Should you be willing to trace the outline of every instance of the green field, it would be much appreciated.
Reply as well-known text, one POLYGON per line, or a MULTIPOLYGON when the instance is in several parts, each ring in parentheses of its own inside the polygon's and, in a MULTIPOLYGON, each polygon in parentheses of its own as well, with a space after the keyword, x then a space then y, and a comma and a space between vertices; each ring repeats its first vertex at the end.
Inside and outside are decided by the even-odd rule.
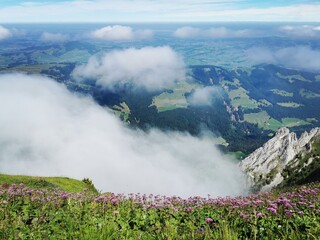
POLYGON ((114 104, 113 109, 116 115, 125 122, 127 122, 131 113, 131 112, 128 106, 125 102, 121 102, 120 105, 121 106, 115 105, 114 104))
POLYGON ((86 50, 82 50, 76 49, 69 51, 65 52, 65 50, 63 49, 56 49, 52 48, 44 51, 37 51, 33 53, 32 54, 32 58, 37 61, 43 63, 51 63, 55 62, 56 63, 73 62, 82 63, 87 62, 88 58, 92 55, 86 50))
POLYGON ((185 94, 192 91, 193 90, 198 88, 202 86, 196 83, 193 83, 187 80, 184 81, 180 81, 170 88, 173 91, 170 91, 164 92, 159 95, 154 97, 150 106, 154 106, 156 107, 158 112, 162 112, 176 109, 181 108, 186 108, 188 107, 188 103, 185 94))
POLYGON ((316 123, 319 121, 315 118, 306 118, 306 121, 310 123, 316 123))
POLYGON ((239 160, 244 159, 247 155, 240 151, 236 151, 238 152, 230 152, 227 154, 226 155, 232 158, 238 159, 239 160))
POLYGON ((232 107, 233 105, 236 109, 237 108, 240 106, 244 108, 253 109, 258 108, 259 104, 256 100, 252 99, 248 96, 248 91, 241 87, 237 88, 239 89, 232 90, 228 92, 229 97, 231 101, 232 107))
POLYGON ((219 145, 228 146, 229 144, 224 138, 220 136, 221 137, 214 138, 213 140, 215 144, 219 145))
POLYGON ((98 192, 94 189, 90 187, 93 187, 89 185, 83 181, 78 180, 65 177, 38 177, 30 176, 16 175, 12 175, 0 174, 0 184, 18 184, 22 183, 26 186, 30 188, 42 189, 59 189, 68 192, 82 192, 84 188, 89 188, 94 191, 92 192, 98 192))
POLYGON ((234 78, 233 81, 230 81, 223 79, 223 76, 221 81, 220 79, 220 83, 222 87, 229 86, 241 87, 240 81, 238 79, 234 78))
POLYGON ((320 94, 318 93, 316 93, 312 91, 304 89, 301 89, 299 92, 299 94, 303 97, 308 99, 315 98, 319 98, 320 96, 320 94))
POLYGON ((262 111, 257 113, 244 114, 244 121, 255 124, 258 124, 258 127, 263 129, 275 131, 284 125, 279 121, 270 117, 268 113, 266 111, 262 111))
POLYGON ((276 89, 271 89, 270 91, 275 94, 282 96, 288 97, 292 97, 293 95, 293 93, 282 90, 276 89))
POLYGON ((246 121, 255 124, 259 124, 257 125, 261 128, 263 128, 270 119, 270 118, 269 114, 265 111, 260 111, 262 112, 254 113, 244 114, 244 121, 246 121))
POLYGON ((63 64, 36 64, 32 65, 22 65, 14 67, 8 68, 7 69, 7 70, 15 72, 19 72, 33 74, 40 74, 42 70, 48 70, 52 67, 56 66, 60 67, 61 66, 66 66, 63 64))
POLYGON ((311 82, 313 81, 307 79, 300 75, 282 75, 281 73, 277 73, 276 76, 282 79, 286 79, 287 80, 291 83, 292 83, 296 81, 311 82))
POLYGON ((311 123, 309 122, 301 119, 295 118, 283 118, 279 121, 275 119, 270 117, 266 111, 262 111, 258 113, 256 113, 244 114, 244 121, 246 121, 254 124, 258 124, 258 127, 266 130, 270 130, 275 131, 282 127, 294 127, 299 126, 308 125, 311 123))
POLYGON ((82 50, 74 49, 76 50, 69 51, 65 53, 60 56, 59 57, 59 62, 72 62, 83 63, 87 62, 91 55, 87 50, 82 50))
POLYGON ((305 105, 293 102, 281 102, 276 104, 280 105, 279 106, 291 108, 296 108, 304 106, 305 105))
POLYGON ((301 119, 295 118, 282 118, 282 122, 283 126, 290 127, 294 127, 299 126, 308 125, 311 123, 309 122, 301 119))

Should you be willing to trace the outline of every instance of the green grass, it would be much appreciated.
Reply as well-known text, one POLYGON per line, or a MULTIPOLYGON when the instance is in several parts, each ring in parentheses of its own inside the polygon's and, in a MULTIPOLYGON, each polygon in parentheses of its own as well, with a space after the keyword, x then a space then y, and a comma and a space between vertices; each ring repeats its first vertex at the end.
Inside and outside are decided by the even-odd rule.
POLYGON ((254 113, 244 114, 244 121, 246 121, 250 123, 257 124, 260 128, 264 128, 266 125, 266 124, 270 119, 270 118, 269 114, 265 111, 260 111, 262 112, 254 113))
POLYGON ((270 106, 273 104, 271 103, 265 99, 259 99, 260 106, 267 107, 265 106, 270 106))
POLYGON ((51 68, 49 67, 58 66, 65 66, 62 64, 35 64, 31 65, 22 65, 9 68, 8 69, 9 71, 20 72, 28 73, 33 74, 40 74, 42 70, 48 70, 51 68))
POLYGON ((237 89, 229 91, 228 94, 231 101, 231 103, 234 107, 238 107, 240 106, 243 108, 254 109, 258 107, 259 105, 259 104, 256 100, 252 99, 248 96, 248 91, 241 87, 237 89))
MULTIPOLYGON (((12 175, 0 174, 0 184, 18 184, 22 183, 26 186, 30 188, 43 189, 53 189, 57 188, 64 191, 69 192, 81 192, 86 188, 91 188, 88 184, 83 181, 78 180, 65 177, 38 177, 18 175, 12 175)), ((93 192, 97 192, 94 188, 93 190, 92 188, 93 192)))
MULTIPOLYGON (((46 63, 50 63, 57 62, 55 63, 72 62, 85 63, 87 60, 90 56, 89 52, 86 50, 74 49, 70 51, 65 51, 65 49, 63 49, 49 48, 49 49, 41 51, 36 51, 32 53, 32 58, 39 62, 46 63)), ((15 57, 19 58, 19 55, 15 57)))
POLYGON ((240 159, 238 160, 244 159, 247 155, 241 151, 237 151, 235 152, 230 152, 226 155, 231 157, 233 158, 238 159, 240 159))
POLYGON ((283 123, 275 119, 270 117, 268 113, 266 111, 262 111, 257 113, 244 114, 244 121, 255 124, 258 124, 258 127, 263 129, 275 131, 284 125, 283 124, 283 123))
POLYGON ((294 127, 298 126, 309 125, 310 123, 304 120, 297 118, 282 118, 282 120, 283 126, 290 127, 294 127))
POLYGON ((214 140, 215 144, 219 145, 228 146, 229 144, 222 136, 218 136, 220 137, 214 138, 214 140))
POLYGON ((293 102, 280 102, 276 104, 280 105, 279 106, 291 108, 297 108, 305 105, 293 102))
POLYGON ((299 92, 299 94, 303 97, 308 99, 315 98, 319 98, 320 96, 320 94, 318 93, 313 92, 309 90, 303 89, 302 88, 299 92))
POLYGON ((126 103, 121 101, 120 106, 116 105, 113 106, 113 109, 115 113, 119 118, 125 122, 127 122, 131 113, 130 109, 126 103))
POLYGON ((186 99, 185 94, 191 91, 200 87, 200 85, 195 83, 190 82, 186 80, 185 81, 181 81, 177 82, 174 86, 171 87, 172 92, 164 92, 159 95, 154 97, 151 105, 149 106, 154 106, 156 107, 158 112, 162 112, 176 109, 181 108, 186 108, 188 107, 188 103, 186 99))
POLYGON ((281 73, 277 73, 276 76, 282 79, 286 79, 287 80, 291 83, 295 82, 296 81, 309 82, 313 82, 305 78, 301 75, 282 75, 281 73))
POLYGON ((153 239, 199 239, 257 239, 261 240, 278 239, 319 239, 320 233, 320 216, 318 212, 319 207, 320 183, 315 183, 299 187, 291 188, 285 191, 280 190, 234 198, 218 198, 218 199, 195 197, 184 199, 174 196, 173 197, 133 194, 127 197, 121 194, 108 193, 100 195, 94 195, 84 192, 75 194, 62 192, 55 190, 33 190, 21 185, 0 185, 0 239, 95 239, 142 239, 148 240, 153 239))
POLYGON ((76 63, 83 62, 81 63, 87 62, 88 58, 91 56, 89 52, 87 50, 83 50, 76 49, 66 52, 60 56, 59 57, 59 62, 78 62, 76 63))
POLYGON ((289 97, 293 97, 293 93, 282 90, 276 89, 271 89, 270 91, 275 94, 282 96, 289 97))
POLYGON ((258 127, 266 130, 270 130, 275 131, 282 127, 294 127, 299 126, 308 125, 311 123, 310 122, 297 118, 283 118, 279 121, 275 119, 270 117, 266 111, 262 111, 257 113, 244 114, 244 121, 255 124, 258 124, 258 127))
POLYGON ((241 87, 240 81, 238 79, 234 78, 233 81, 225 80, 223 77, 222 80, 221 79, 220 84, 223 86, 221 87, 230 86, 241 87))
POLYGON ((269 130, 276 131, 280 128, 284 126, 283 125, 282 122, 279 121, 275 119, 271 118, 269 120, 264 127, 264 129, 269 130))

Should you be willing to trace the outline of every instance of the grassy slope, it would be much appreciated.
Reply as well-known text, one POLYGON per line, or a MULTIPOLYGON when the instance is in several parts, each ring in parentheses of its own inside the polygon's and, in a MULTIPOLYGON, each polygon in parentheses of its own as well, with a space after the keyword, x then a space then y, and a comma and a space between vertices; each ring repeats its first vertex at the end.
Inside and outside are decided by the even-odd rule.
POLYGON ((30 188, 50 188, 48 189, 58 188, 64 191, 69 192, 79 192, 83 191, 84 188, 88 188, 89 186, 85 182, 78 180, 68 178, 64 177, 34 177, 28 176, 12 175, 0 174, 0 184, 8 183, 9 184, 14 184, 12 183, 18 184, 22 183, 26 186, 30 188))

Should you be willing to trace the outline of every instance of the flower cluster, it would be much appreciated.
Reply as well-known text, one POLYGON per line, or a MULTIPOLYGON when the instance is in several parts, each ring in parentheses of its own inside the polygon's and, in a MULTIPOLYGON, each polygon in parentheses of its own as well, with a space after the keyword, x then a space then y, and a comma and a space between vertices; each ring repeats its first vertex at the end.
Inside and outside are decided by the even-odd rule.
MULTIPOLYGON (((140 194, 122 194, 106 193, 99 195, 94 195, 85 190, 79 193, 69 193, 58 190, 48 190, 30 189, 21 184, 2 184, 0 188, 0 214, 3 220, 0 229, 8 233, 0 237, 10 238, 12 233, 17 234, 23 229, 28 232, 40 231, 37 237, 42 238, 44 233, 51 232, 56 233, 57 229, 62 232, 72 229, 90 228, 90 231, 104 231, 109 232, 111 227, 120 234, 138 235, 143 233, 152 236, 157 236, 161 233, 168 232, 166 237, 183 236, 187 239, 206 236, 217 237, 221 229, 230 228, 238 238, 252 238, 254 232, 256 237, 265 238, 276 235, 283 236, 284 232, 299 230, 302 238, 311 234, 319 234, 320 210, 320 183, 306 186, 279 193, 274 192, 255 194, 233 198, 228 197, 220 198, 201 197, 197 196, 185 199, 177 196, 167 196, 140 194), (6 230, 14 227, 15 230, 6 230)), ((120 238, 124 235, 116 235, 120 238)))

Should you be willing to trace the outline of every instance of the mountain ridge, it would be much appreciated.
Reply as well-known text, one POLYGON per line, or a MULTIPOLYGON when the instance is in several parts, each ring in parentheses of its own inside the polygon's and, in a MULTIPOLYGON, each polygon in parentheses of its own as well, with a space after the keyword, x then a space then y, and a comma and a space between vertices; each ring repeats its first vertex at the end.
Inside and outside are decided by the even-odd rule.
POLYGON ((307 172, 306 175, 310 174, 318 168, 319 162, 318 146, 320 141, 320 128, 314 128, 309 132, 305 132, 298 138, 295 132, 290 132, 288 128, 280 128, 276 133, 274 137, 272 138, 261 147, 256 150, 241 162, 239 165, 242 171, 246 173, 249 185, 252 187, 254 191, 267 191, 282 184, 283 185, 290 182, 296 184, 298 179, 291 179, 292 175, 296 177, 297 173, 307 172))

